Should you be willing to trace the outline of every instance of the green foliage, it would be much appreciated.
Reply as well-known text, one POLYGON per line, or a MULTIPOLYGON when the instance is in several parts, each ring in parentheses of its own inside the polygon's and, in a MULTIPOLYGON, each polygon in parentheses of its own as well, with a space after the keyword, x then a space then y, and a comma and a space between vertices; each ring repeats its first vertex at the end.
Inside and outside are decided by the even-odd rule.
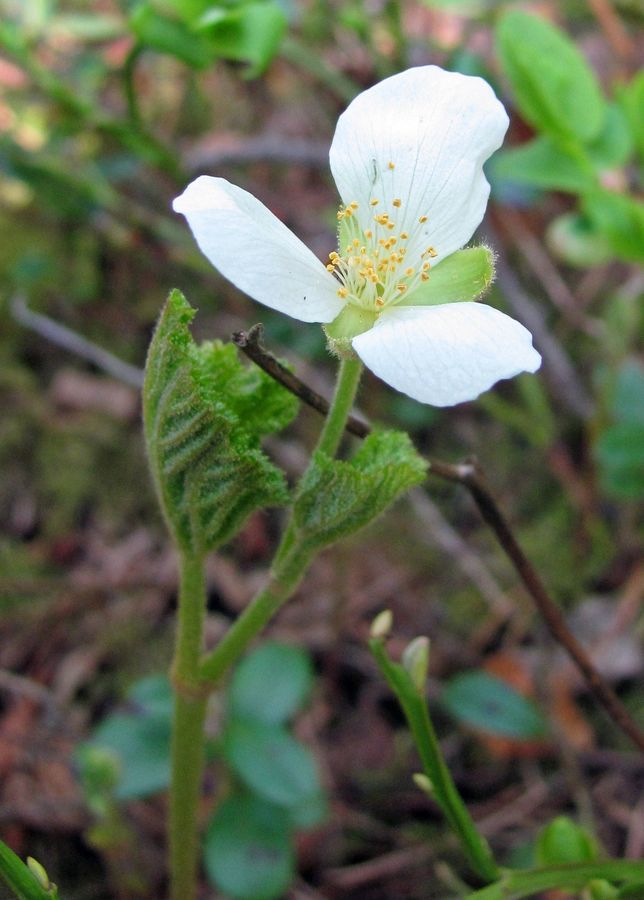
POLYGON ((162 313, 148 354, 144 388, 144 424, 150 464, 161 505, 174 539, 185 552, 201 555, 233 536, 254 509, 288 502, 288 493, 282 473, 274 467, 259 448, 259 438, 270 428, 284 425, 296 412, 296 404, 287 392, 258 370, 248 375, 239 362, 235 363, 231 349, 217 342, 195 347, 188 329, 194 312, 179 291, 173 291, 162 313), (261 404, 266 403, 267 421, 261 421, 261 404))
POLYGON ((456 719, 471 727, 499 736, 522 740, 529 740, 547 735, 547 724, 532 701, 522 696, 502 680, 483 671, 462 673, 450 679, 444 687, 441 697, 443 704, 456 719))
POLYGON ((611 245, 605 236, 586 216, 576 212, 569 212, 557 217, 549 225, 546 234, 547 243, 555 254, 568 265, 583 268, 604 264, 614 257, 611 245))
POLYGON ((19 900, 56 900, 58 893, 55 885, 49 882, 44 869, 37 861, 30 860, 31 865, 25 864, 4 842, 0 841, 0 876, 19 900))
POLYGON ((304 808, 310 804, 317 808, 321 788, 315 762, 310 752, 280 725, 273 725, 254 719, 231 719, 224 730, 222 742, 224 756, 230 767, 252 793, 281 807, 296 810, 304 808))
POLYGON ((644 106, 644 68, 622 89, 619 95, 619 102, 626 115, 642 165, 644 165, 644 117, 642 113, 644 106))
POLYGON ((583 211, 606 238, 616 255, 623 259, 635 262, 644 262, 644 204, 626 195, 604 190, 598 189, 584 196, 582 204, 583 211))
POLYGON ((265 643, 241 661, 235 670, 228 689, 229 714, 234 718, 243 719, 249 718, 266 724, 277 725, 286 722, 306 701, 313 684, 313 673, 309 656, 299 648, 289 645, 270 641, 265 643))
POLYGON ((616 496, 628 499, 638 499, 644 496, 644 366, 633 361, 624 364, 617 373, 608 395, 608 414, 611 421, 599 436, 594 450, 600 467, 600 476, 605 489, 616 496))
POLYGON ((79 758, 82 775, 87 793, 102 771, 107 769, 110 755, 117 775, 115 784, 110 784, 109 771, 102 786, 107 794, 112 792, 118 800, 128 800, 150 796, 168 787, 170 779, 170 739, 173 702, 171 689, 167 677, 158 675, 146 678, 136 683, 128 694, 126 711, 114 713, 99 724, 89 742, 82 746, 79 758), (106 758, 97 757, 96 750, 102 751, 106 758))
POLYGON ((494 278, 494 254, 487 246, 477 246, 454 252, 431 270, 429 279, 413 292, 410 302, 414 305, 430 305, 475 300, 488 289, 494 278))
POLYGON ((605 120, 606 108, 597 79, 581 54, 563 33, 540 17, 519 11, 511 11, 501 18, 497 33, 497 48, 504 70, 510 81, 522 114, 538 130, 556 138, 591 141, 599 135, 605 120))
POLYGON ((541 136, 519 146, 505 151, 492 158, 491 169, 495 176, 515 182, 533 185, 545 189, 581 193, 596 186, 596 181, 593 171, 586 165, 580 165, 580 155, 560 147, 553 139, 547 136, 541 136))
POLYGON ((248 63, 247 76, 256 77, 264 71, 276 53, 287 25, 286 17, 280 4, 269 0, 254 2, 211 2, 165 3, 165 8, 170 6, 174 15, 166 15, 158 2, 149 0, 138 5, 130 18, 130 26, 141 46, 175 57, 194 69, 204 69, 218 58, 248 63))
POLYGON ((569 863, 584 862, 590 862, 597 859, 597 847, 592 837, 587 831, 565 816, 558 816, 540 830, 536 844, 536 856, 539 865, 544 866, 564 865, 569 863))
POLYGON ((204 862, 209 881, 229 896, 246 900, 269 900, 283 896, 294 875, 295 859, 288 817, 284 810, 256 797, 237 794, 225 800, 211 821, 206 834, 204 852, 204 862))
POLYGON ((313 463, 300 483, 294 507, 294 523, 299 542, 308 549, 319 549, 355 532, 379 516, 404 492, 424 480, 427 464, 415 451, 407 434, 391 431, 381 431, 370 434, 349 462, 332 459, 321 453, 315 454, 313 463))

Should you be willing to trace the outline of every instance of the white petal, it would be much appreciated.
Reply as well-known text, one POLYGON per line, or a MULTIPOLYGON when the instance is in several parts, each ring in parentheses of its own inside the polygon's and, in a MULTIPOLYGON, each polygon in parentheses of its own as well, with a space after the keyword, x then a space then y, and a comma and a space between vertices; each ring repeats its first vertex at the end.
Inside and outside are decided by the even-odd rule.
POLYGON ((202 252, 225 277, 247 294, 265 305, 305 322, 331 322, 341 310, 343 302, 337 295, 338 283, 309 249, 253 195, 221 178, 201 176, 187 186, 183 194, 173 201, 174 211, 184 214, 202 252))
POLYGON ((465 302, 429 307, 395 307, 382 313, 374 327, 353 339, 353 347, 364 362, 376 375, 398 390, 420 401, 436 406, 448 406, 474 399, 501 379, 512 377, 524 371, 533 372, 539 368, 542 358, 532 346, 530 333, 518 322, 494 308, 476 302, 465 302))
POLYGON ((483 79, 443 70, 435 65, 410 69, 384 80, 355 98, 339 119, 330 152, 331 168, 344 204, 355 201, 359 203, 358 215, 363 228, 372 228, 374 209, 369 206, 371 199, 380 200, 376 212, 394 213, 398 231, 408 231, 411 236, 408 253, 433 245, 441 259, 463 246, 471 236, 483 217, 489 194, 489 185, 482 171, 483 162, 501 145, 508 126, 508 116, 491 88, 483 79), (394 198, 402 201, 399 210, 391 205, 394 198), (418 219, 427 215, 427 222, 421 225, 418 219))

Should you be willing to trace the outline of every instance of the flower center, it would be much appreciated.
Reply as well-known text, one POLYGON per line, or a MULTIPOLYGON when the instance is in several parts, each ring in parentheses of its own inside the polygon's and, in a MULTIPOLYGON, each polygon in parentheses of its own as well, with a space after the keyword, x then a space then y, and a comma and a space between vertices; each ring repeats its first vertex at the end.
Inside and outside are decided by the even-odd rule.
POLYGON ((396 213, 402 206, 402 199, 393 199, 391 212, 379 212, 380 201, 375 198, 370 201, 373 225, 364 230, 356 215, 359 205, 356 201, 340 207, 338 212, 340 252, 330 252, 327 268, 340 282, 338 296, 359 307, 377 312, 399 301, 429 279, 430 260, 438 255, 433 247, 426 248, 412 259, 408 259, 408 246, 418 246, 414 240, 416 233, 427 221, 427 215, 420 216, 411 231, 399 231, 396 222, 396 213))

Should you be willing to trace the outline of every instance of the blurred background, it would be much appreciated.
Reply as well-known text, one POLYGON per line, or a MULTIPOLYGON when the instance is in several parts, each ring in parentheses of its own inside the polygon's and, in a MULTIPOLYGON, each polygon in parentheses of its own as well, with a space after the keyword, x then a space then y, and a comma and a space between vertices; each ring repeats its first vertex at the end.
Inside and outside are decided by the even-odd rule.
MULTIPOLYGON (((440 411, 409 401, 366 372, 359 405, 369 420, 409 430, 420 451, 454 462, 476 454, 528 554, 602 672, 642 726, 642 497, 644 493, 644 370, 642 358, 644 275, 644 9, 639 0, 500 2, 493 0, 103 0, 0 0, 0 836, 19 853, 40 858, 67 898, 158 898, 163 880, 163 777, 141 792, 118 785, 127 767, 163 754, 163 739, 118 731, 120 776, 85 770, 80 750, 121 709, 134 722, 149 709, 131 687, 167 669, 171 650, 176 583, 175 559, 149 483, 141 431, 139 392, 147 344, 168 289, 178 286, 197 309, 195 337, 222 339, 261 320, 268 345, 316 389, 329 395, 334 371, 321 331, 259 307, 218 276, 200 255, 182 218, 171 213, 171 200, 197 174, 219 174, 253 192, 323 259, 335 246, 336 195, 326 160, 337 117, 356 93, 396 71, 428 62, 488 79, 512 116, 506 146, 487 165, 493 198, 478 236, 498 252, 497 280, 487 300, 527 325, 544 360, 541 372, 502 383, 475 402, 440 411)), ((588 824, 609 853, 637 858, 644 850, 643 762, 587 694, 574 668, 553 642, 464 490, 432 478, 361 537, 324 553, 270 631, 271 638, 303 648, 317 677, 294 731, 314 755, 327 798, 325 814, 295 839, 289 898, 420 898, 452 896, 462 864, 433 805, 409 780, 418 764, 400 716, 364 645, 371 619, 386 606, 395 612, 394 650, 420 633, 432 639, 430 697, 450 765, 475 817, 503 861, 530 861, 537 827, 562 812, 588 824)), ((262 582, 279 532, 281 512, 254 515, 236 540, 209 560, 209 640, 214 642, 262 582)), ((307 409, 268 449, 293 479, 301 471, 321 421, 307 409)))

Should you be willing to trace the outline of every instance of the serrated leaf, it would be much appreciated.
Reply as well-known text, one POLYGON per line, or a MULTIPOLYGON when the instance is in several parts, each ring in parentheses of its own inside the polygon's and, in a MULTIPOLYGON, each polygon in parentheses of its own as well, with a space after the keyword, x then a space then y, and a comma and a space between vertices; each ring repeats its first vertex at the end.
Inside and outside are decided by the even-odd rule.
POLYGON ((313 464, 302 479, 294 507, 294 524, 300 541, 310 549, 319 549, 355 532, 382 514, 403 492, 423 481, 428 465, 416 452, 407 435, 401 432, 383 431, 370 434, 349 463, 332 459, 321 453, 315 454, 313 464))
POLYGON ((475 300, 490 286, 494 278, 494 254, 487 246, 477 246, 454 252, 429 271, 429 280, 413 291, 409 299, 409 305, 432 305, 475 300))
POLYGON ((583 197, 582 209, 596 227, 607 239, 616 255, 623 260, 637 262, 644 262, 644 204, 631 197, 606 190, 597 190, 583 197))
POLYGON ((520 11, 511 11, 501 18, 497 31, 497 45, 502 66, 511 83, 520 110, 525 119, 537 129, 553 136, 584 142, 591 141, 599 135, 604 122, 606 107, 597 79, 582 55, 566 35, 541 17, 520 11))
POLYGON ((204 846, 204 864, 210 882, 230 897, 246 900, 269 900, 283 896, 294 874, 295 862, 289 819, 285 811, 256 797, 241 795, 232 795, 219 806, 206 832, 204 846))
POLYGON ((513 182, 530 184, 540 188, 578 193, 591 189, 598 183, 588 164, 566 152, 547 136, 540 136, 521 146, 503 151, 495 156, 491 163, 492 176, 513 182))
POLYGON ((235 370, 230 352, 213 343, 197 349, 187 328, 195 313, 180 292, 173 290, 162 313, 148 353, 144 387, 144 424, 151 469, 164 515, 175 540, 184 551, 201 555, 233 536, 253 509, 286 503, 289 496, 283 475, 259 449, 259 434, 253 431, 261 409, 244 421, 241 416, 254 402, 267 404, 272 424, 286 422, 286 408, 293 410, 292 401, 274 401, 274 393, 287 393, 262 373, 247 377, 240 362, 235 370), (216 359, 223 359, 222 373, 217 374, 216 359))

